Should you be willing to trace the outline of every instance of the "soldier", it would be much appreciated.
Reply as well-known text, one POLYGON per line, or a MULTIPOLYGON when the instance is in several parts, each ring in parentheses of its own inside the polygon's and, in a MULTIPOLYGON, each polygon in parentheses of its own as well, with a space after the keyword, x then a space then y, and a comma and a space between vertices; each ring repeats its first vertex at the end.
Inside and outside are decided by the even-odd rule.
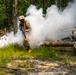
POLYGON ((73 34, 72 38, 75 42, 76 40, 76 29, 73 29, 72 34, 73 34))
POLYGON ((26 48, 27 51, 30 52, 31 52, 30 44, 29 43, 26 37, 26 32, 30 32, 31 31, 31 27, 29 22, 26 20, 25 21, 25 17, 23 15, 19 17, 20 22, 19 27, 23 34, 25 38, 23 43, 26 48))

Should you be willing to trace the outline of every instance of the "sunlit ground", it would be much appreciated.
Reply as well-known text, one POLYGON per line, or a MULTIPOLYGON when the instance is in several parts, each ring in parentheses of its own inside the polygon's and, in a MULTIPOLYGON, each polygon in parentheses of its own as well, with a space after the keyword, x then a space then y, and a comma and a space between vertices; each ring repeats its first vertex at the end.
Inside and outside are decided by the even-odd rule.
POLYGON ((47 47, 42 47, 31 50, 33 51, 31 52, 30 53, 26 51, 24 47, 16 45, 10 45, 6 47, 0 49, 0 72, 1 70, 0 74, 5 75, 6 75, 4 70, 7 65, 11 60, 24 60, 32 58, 32 59, 45 60, 52 61, 56 61, 60 62, 60 61, 65 64, 71 64, 72 62, 76 62, 75 60, 76 60, 75 58, 76 56, 74 56, 72 52, 68 53, 69 52, 63 52, 61 51, 61 52, 57 50, 60 49, 61 50, 61 48, 57 48, 59 49, 55 48, 47 47), (2 68, 3 66, 4 68, 4 69, 2 68))

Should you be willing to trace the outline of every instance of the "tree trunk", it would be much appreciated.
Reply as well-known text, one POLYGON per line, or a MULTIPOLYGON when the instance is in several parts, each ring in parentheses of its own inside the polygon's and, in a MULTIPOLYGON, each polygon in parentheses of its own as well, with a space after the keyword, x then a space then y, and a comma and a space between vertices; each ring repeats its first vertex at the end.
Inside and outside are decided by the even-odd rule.
POLYGON ((4 10, 6 16, 7 14, 7 0, 4 0, 4 10))
POLYGON ((43 0, 43 13, 45 13, 45 0, 43 0))
POLYGON ((58 1, 56 0, 55 1, 56 6, 58 6, 58 1))
POLYGON ((74 43, 72 42, 67 42, 69 41, 63 42, 65 41, 55 41, 51 42, 49 41, 45 41, 42 45, 42 46, 46 46, 59 47, 73 47, 74 45, 74 43))
POLYGON ((44 0, 43 1, 43 14, 44 12, 44 0))
POLYGON ((61 11, 61 0, 60 1, 60 6, 59 7, 61 11))
POLYGON ((7 5, 9 5, 9 9, 10 9, 8 14, 9 16, 9 21, 10 31, 13 26, 12 17, 13 17, 12 14, 13 9, 12 11, 13 7, 12 4, 13 4, 12 0, 10 0, 10 2, 8 3, 11 3, 7 5))
POLYGON ((37 6, 37 1, 39 0, 30 0, 30 3, 37 6))
POLYGON ((48 1, 47 0, 43 0, 43 11, 44 15, 46 12, 48 1))
POLYGON ((4 0, 4 11, 6 18, 4 20, 4 25, 7 25, 7 28, 9 26, 8 21, 8 16, 7 9, 7 5, 8 1, 6 0, 4 0))
POLYGON ((17 28, 18 30, 17 23, 17 12, 18 8, 17 10, 18 0, 13 0, 13 4, 12 15, 12 20, 14 28, 14 34, 17 33, 17 28))
POLYGON ((31 0, 31 4, 35 5, 34 4, 34 1, 36 0, 31 0))

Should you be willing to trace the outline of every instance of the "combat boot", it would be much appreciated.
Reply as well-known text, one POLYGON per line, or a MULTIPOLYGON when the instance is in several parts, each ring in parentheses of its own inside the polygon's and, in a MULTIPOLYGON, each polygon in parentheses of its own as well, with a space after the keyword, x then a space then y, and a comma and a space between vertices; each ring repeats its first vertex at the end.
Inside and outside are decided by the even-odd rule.
POLYGON ((31 49, 30 44, 29 44, 27 39, 24 39, 24 40, 23 44, 27 51, 30 52, 31 52, 31 49))

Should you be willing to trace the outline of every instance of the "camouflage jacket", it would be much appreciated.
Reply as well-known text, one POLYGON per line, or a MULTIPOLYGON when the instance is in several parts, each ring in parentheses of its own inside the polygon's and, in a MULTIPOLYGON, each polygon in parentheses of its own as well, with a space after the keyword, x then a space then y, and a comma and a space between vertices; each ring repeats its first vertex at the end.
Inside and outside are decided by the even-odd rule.
POLYGON ((29 22, 26 20, 25 20, 22 22, 21 20, 19 26, 21 31, 28 32, 32 31, 31 30, 31 27, 29 22))

